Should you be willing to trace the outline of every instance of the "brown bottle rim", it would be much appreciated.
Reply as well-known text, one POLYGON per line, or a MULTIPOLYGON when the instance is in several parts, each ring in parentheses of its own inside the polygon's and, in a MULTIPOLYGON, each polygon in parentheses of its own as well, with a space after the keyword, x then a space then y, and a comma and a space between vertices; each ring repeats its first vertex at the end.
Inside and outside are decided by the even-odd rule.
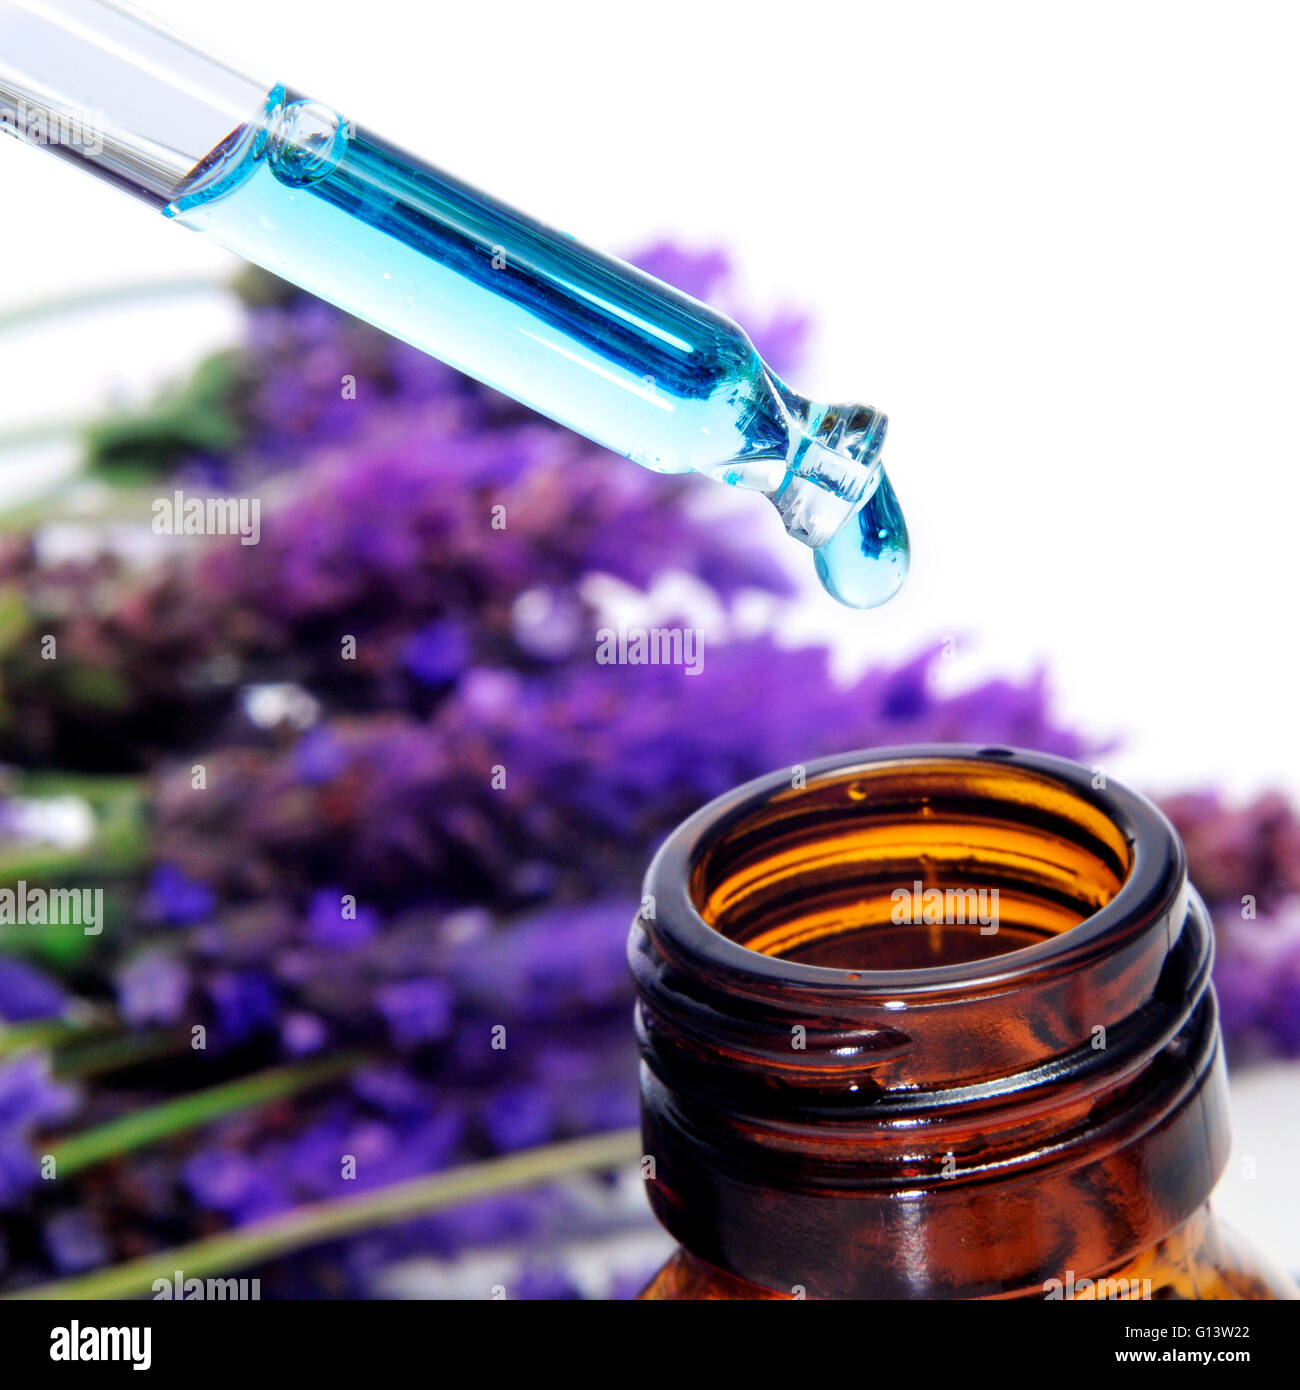
POLYGON ((709 973, 768 985, 784 983, 861 996, 883 992, 900 996, 1003 988, 1022 978, 1075 966, 1095 952, 1112 949, 1117 939, 1137 923, 1177 912, 1179 895, 1186 893, 1186 854, 1172 825, 1153 803, 1108 776, 1103 787, 1094 787, 1089 769, 1056 755, 989 745, 965 744, 922 744, 839 754, 805 765, 806 786, 885 768, 978 762, 1051 781, 1094 808, 1122 834, 1132 859, 1115 896, 1078 924, 1050 938, 982 960, 906 969, 844 968, 804 963, 756 951, 724 934, 704 919, 691 892, 693 873, 703 854, 745 819, 790 791, 790 769, 755 779, 710 802, 678 826, 655 854, 645 878, 645 893, 655 904, 656 933, 668 941, 675 956, 709 973))

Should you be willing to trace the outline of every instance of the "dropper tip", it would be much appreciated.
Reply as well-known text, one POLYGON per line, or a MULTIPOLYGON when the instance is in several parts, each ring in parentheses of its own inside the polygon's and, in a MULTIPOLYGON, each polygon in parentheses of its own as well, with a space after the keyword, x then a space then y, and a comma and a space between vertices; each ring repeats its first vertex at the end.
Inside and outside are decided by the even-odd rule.
POLYGON ((887 476, 882 473, 878 486, 867 501, 814 554, 816 571, 825 590, 840 603, 856 609, 870 609, 884 604, 900 590, 909 570, 910 554, 908 530, 898 499, 887 476))

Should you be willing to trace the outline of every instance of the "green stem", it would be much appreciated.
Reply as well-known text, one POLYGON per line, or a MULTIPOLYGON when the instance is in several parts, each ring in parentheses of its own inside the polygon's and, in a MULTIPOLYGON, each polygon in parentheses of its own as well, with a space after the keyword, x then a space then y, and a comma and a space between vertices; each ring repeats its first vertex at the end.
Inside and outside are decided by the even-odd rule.
POLYGON ((638 1130, 625 1130, 515 1154, 437 1175, 403 1181, 377 1190, 307 1206, 224 1233, 83 1276, 34 1287, 6 1297, 24 1299, 124 1299, 146 1294, 159 1278, 171 1282, 178 1269, 185 1278, 220 1276, 314 1245, 474 1199, 531 1186, 580 1172, 607 1170, 638 1159, 642 1151, 638 1130))
POLYGON ((219 292, 226 288, 220 280, 188 276, 168 280, 131 282, 52 298, 18 308, 0 316, 0 332, 22 327, 53 318, 114 306, 118 304, 179 297, 191 294, 219 292))
POLYGON ((0 1059, 30 1048, 47 1047, 57 1047, 65 1042, 84 1039, 91 1030, 87 1025, 60 1018, 49 1018, 11 1026, 0 1026, 0 1059))
POLYGON ((141 1034, 129 1033, 92 1040, 72 1042, 54 1052, 52 1059, 54 1073, 58 1078, 84 1080, 147 1061, 180 1054, 188 1049, 188 1036, 174 1032, 151 1032, 141 1034))
POLYGON ((361 1054, 351 1053, 303 1064, 275 1068, 134 1112, 53 1144, 49 1150, 54 1159, 60 1179, 94 1164, 196 1127, 239 1110, 252 1108, 315 1086, 334 1078, 356 1065, 361 1054))

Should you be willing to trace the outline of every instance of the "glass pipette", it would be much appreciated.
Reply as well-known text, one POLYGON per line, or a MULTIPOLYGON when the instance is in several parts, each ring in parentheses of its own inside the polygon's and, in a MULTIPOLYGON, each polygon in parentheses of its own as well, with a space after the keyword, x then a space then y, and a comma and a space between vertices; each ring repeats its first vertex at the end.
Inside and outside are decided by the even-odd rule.
POLYGON ((123 4, 102 0, 18 0, 0 4, 0 125, 111 181, 169 217, 647 468, 667 473, 693 472, 768 496, 790 535, 813 548, 821 583, 842 603, 866 609, 888 600, 902 584, 908 565, 908 529, 879 457, 887 418, 868 406, 816 404, 793 392, 767 367, 739 326, 689 296, 533 220, 351 124, 327 105, 241 75, 123 4))

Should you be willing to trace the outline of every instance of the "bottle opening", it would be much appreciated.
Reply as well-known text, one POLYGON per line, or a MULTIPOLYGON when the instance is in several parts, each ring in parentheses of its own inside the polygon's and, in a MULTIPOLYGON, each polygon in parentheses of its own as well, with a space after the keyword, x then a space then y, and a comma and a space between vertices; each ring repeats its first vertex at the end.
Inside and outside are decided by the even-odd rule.
POLYGON ((1112 901, 1133 871, 1133 848, 1124 830, 1080 791, 1031 769, 999 761, 991 749, 988 762, 939 758, 860 766, 775 795, 706 841, 691 870, 692 905, 713 930, 754 952, 799 964, 875 972, 959 965, 1017 952, 1068 932, 1112 901))
POLYGON ((637 988, 644 1145, 659 1167, 649 1195, 660 1221, 701 1261, 765 1288, 779 1290, 796 1280, 817 1298, 978 1297, 1042 1289, 1070 1248, 1075 1269, 1110 1270, 1167 1235, 1203 1204, 1228 1156, 1208 914, 1187 882, 1185 857, 1171 825, 1150 802, 1076 764, 1043 754, 987 747, 933 745, 848 754, 760 779, 709 803, 670 835, 650 866, 628 953, 637 988))

